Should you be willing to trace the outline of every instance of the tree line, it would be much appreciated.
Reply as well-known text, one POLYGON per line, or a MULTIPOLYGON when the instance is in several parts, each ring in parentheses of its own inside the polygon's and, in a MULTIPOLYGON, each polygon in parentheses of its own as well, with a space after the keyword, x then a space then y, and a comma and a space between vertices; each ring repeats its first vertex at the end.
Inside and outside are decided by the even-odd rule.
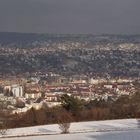
POLYGON ((4 109, 1 109, 0 114, 1 118, 7 118, 6 128, 10 128, 21 127, 48 124, 53 124, 55 123, 60 124, 68 122, 77 122, 84 121, 103 120, 114 119, 135 118, 140 118, 140 96, 139 92, 136 92, 133 96, 129 97, 130 96, 122 96, 115 101, 111 100, 111 99, 107 101, 102 100, 98 101, 99 100, 94 100, 89 102, 83 101, 85 100, 80 100, 72 96, 69 96, 66 94, 61 97, 61 101, 62 105, 49 108, 46 103, 43 103, 42 107, 38 110, 32 107, 32 108, 27 111, 28 112, 18 114, 16 113, 14 114, 6 113, 4 109))

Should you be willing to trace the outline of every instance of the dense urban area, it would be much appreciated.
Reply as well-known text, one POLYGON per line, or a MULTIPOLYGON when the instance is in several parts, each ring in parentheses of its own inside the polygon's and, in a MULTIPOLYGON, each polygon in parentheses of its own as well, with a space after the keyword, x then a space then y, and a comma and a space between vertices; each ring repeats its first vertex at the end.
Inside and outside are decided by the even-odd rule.
MULTIPOLYGON (((70 121, 98 120, 103 119, 123 118, 140 117, 140 92, 140 36, 104 35, 100 36, 86 35, 57 35, 35 34, 2 33, 1 33, 0 34, 0 106, 2 116, 7 116, 7 120, 10 122, 8 127, 17 127, 56 122, 61 119, 57 116, 65 117, 63 120, 70 121), (16 121, 21 123, 12 123, 16 121), (38 114, 42 114, 39 117, 38 114)), ((3 117, 0 118, 3 121, 3 117)))

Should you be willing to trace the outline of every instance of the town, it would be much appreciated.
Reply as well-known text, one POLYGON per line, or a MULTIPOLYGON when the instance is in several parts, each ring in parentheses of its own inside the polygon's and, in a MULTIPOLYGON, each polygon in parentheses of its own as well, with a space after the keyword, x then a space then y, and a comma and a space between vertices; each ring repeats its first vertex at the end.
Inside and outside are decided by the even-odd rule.
POLYGON ((0 100, 4 100, 9 103, 8 104, 7 108, 12 109, 14 113, 18 113, 26 111, 33 107, 38 108, 42 107, 40 106, 45 103, 48 107, 53 107, 59 105, 61 105, 61 96, 65 94, 69 95, 84 101, 99 100, 97 101, 103 100, 107 102, 109 100, 115 101, 116 100, 121 96, 130 96, 130 97, 138 91, 139 87, 139 78, 131 79, 110 79, 100 78, 96 79, 90 78, 84 75, 77 75, 67 78, 53 73, 49 73, 44 77, 35 77, 25 78, 15 77, 11 77, 4 79, 0 79, 0 100))

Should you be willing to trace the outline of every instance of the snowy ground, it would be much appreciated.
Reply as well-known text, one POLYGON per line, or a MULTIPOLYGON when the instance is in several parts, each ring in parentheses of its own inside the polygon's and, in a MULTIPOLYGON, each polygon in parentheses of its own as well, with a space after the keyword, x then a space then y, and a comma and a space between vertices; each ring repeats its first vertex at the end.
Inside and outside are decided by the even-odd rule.
POLYGON ((139 121, 135 119, 126 119, 124 120, 118 120, 100 121, 84 122, 76 123, 72 123, 70 129, 70 134, 60 134, 61 132, 59 129, 58 125, 48 125, 32 127, 22 128, 12 129, 8 130, 7 134, 5 136, 1 136, 0 140, 1 139, 10 140, 55 140, 140 140, 140 130, 139 125, 140 127, 140 121, 139 121), (21 136, 23 137, 18 137, 21 136), (8 138, 3 138, 6 137, 8 138))

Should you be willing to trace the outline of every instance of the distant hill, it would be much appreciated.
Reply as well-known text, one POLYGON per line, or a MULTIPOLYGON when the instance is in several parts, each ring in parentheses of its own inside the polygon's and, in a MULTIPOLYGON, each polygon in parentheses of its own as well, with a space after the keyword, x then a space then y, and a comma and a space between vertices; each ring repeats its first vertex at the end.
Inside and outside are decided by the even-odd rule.
POLYGON ((98 43, 99 44, 116 43, 140 43, 140 35, 97 35, 99 36, 89 34, 85 35, 81 34, 77 35, 71 34, 46 34, 28 33, 23 33, 5 32, 0 32, 0 45, 3 46, 8 46, 6 45, 15 46, 25 47, 28 46, 34 47, 36 46, 35 43, 38 46, 44 42, 55 43, 61 43, 66 41, 79 42, 83 43, 84 42, 88 42, 93 45, 98 43))
POLYGON ((102 76, 106 74, 104 73, 108 73, 113 77, 125 76, 130 77, 138 77, 140 72, 140 35, 103 35, 97 36, 89 34, 89 35, 72 35, 63 34, 65 35, 51 34, 44 34, 22 33, 12 33, 0 32, 0 75, 5 75, 10 74, 14 75, 21 74, 28 72, 33 73, 37 71, 46 72, 50 71, 61 75, 65 75, 86 74, 95 76, 97 75, 102 76))

